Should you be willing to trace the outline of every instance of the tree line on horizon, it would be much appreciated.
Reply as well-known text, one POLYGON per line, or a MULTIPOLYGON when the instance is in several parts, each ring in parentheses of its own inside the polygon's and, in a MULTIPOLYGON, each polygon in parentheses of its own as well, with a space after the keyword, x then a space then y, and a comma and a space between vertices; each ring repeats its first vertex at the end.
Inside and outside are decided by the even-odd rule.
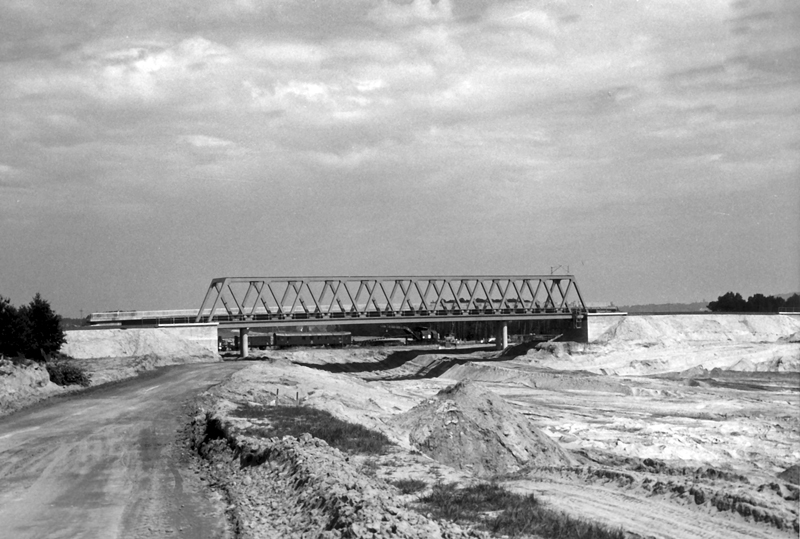
POLYGON ((751 296, 746 300, 739 293, 735 293, 731 291, 721 296, 715 301, 711 301, 708 305, 708 309, 714 312, 800 312, 800 294, 795 293, 787 299, 779 296, 768 296, 758 293, 751 296))

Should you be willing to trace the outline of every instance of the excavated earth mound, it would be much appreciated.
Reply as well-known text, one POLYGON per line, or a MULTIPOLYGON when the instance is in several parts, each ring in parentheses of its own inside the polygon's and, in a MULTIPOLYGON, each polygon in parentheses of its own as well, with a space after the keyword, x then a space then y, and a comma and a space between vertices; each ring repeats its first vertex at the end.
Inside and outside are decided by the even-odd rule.
POLYGON ((487 539, 488 535, 482 532, 465 529, 454 523, 433 520, 398 503, 398 492, 387 484, 358 470, 351 456, 306 433, 297 438, 290 436, 263 439, 244 435, 225 412, 220 409, 213 412, 198 411, 187 431, 194 447, 209 463, 208 470, 215 484, 225 490, 230 501, 229 514, 241 539, 256 539, 269 538, 373 539, 377 537, 395 537, 399 539, 487 539))
POLYGON ((796 343, 800 343, 800 331, 797 331, 791 335, 779 338, 779 342, 796 343))
POLYGON ((509 406, 503 399, 473 382, 465 381, 442 390, 433 398, 425 401, 393 420, 396 425, 409 432, 409 441, 422 452, 444 464, 482 476, 516 472, 525 467, 536 466, 570 466, 576 461, 554 441, 530 423, 526 417, 509 406))
POLYGON ((778 478, 796 485, 800 485, 800 465, 796 464, 791 466, 779 474, 778 478))
POLYGON ((800 343, 794 341, 800 326, 800 317, 789 315, 746 315, 628 316, 615 323, 590 344, 558 343, 541 343, 515 359, 536 367, 570 371, 583 370, 599 374, 630 376, 676 373, 693 369, 721 369, 742 372, 796 372, 800 367, 800 343))
POLYGON ((67 341, 61 348, 61 353, 76 359, 89 359, 119 357, 136 357, 153 356, 161 358, 191 357, 198 358, 213 358, 217 355, 199 342, 160 328, 147 328, 145 329, 125 329, 79 330, 66 332, 67 341))
POLYGON ((0 415, 4 415, 48 396, 66 391, 65 389, 51 382, 48 372, 43 365, 32 362, 25 364, 16 364, 9 360, 0 360, 0 415))
POLYGON ((595 342, 602 344, 626 342, 653 343, 698 342, 776 342, 800 331, 800 318, 786 315, 673 315, 671 316, 627 316, 612 326, 597 338, 595 342))
POLYGON ((133 328, 123 329, 74 330, 65 332, 67 341, 61 348, 61 353, 73 358, 73 363, 90 373, 92 386, 135 376, 139 373, 167 366, 220 360, 219 355, 208 348, 208 343, 163 328, 133 328))

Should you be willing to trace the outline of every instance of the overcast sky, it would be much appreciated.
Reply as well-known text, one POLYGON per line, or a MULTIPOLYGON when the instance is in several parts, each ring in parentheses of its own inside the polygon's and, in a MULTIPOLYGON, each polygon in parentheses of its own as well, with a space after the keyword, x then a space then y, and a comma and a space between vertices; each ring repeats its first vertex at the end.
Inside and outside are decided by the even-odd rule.
POLYGON ((342 0, 330 1, 2 0, 0 18, 0 293, 19 306, 40 291, 63 316, 77 316, 81 310, 198 308, 211 278, 225 276, 419 274, 538 274, 568 265, 587 301, 612 301, 618 304, 711 300, 728 291, 771 294, 800 291, 800 4, 796 1, 643 0, 639 1, 342 0))

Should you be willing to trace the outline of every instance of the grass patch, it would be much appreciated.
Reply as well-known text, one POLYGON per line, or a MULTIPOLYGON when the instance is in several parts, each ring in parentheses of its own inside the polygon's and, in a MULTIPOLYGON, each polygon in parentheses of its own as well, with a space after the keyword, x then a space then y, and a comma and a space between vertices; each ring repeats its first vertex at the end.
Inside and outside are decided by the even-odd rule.
POLYGON ((264 437, 282 437, 287 435, 299 437, 305 432, 325 441, 331 446, 351 454, 377 455, 386 453, 387 449, 394 444, 381 433, 370 430, 360 425, 340 420, 327 412, 309 407, 299 406, 256 406, 245 404, 239 406, 233 415, 241 418, 262 419, 267 420, 267 424, 249 428, 245 432, 250 435, 264 437))
POLYGON ((389 482, 393 485, 399 489, 402 494, 406 495, 411 494, 422 491, 427 487, 427 483, 421 480, 413 479, 400 479, 389 482))
POLYGON ((484 483, 458 489, 455 484, 437 483, 431 493, 420 500, 424 507, 436 518, 465 523, 476 523, 490 532, 515 537, 534 534, 550 539, 624 539, 624 533, 619 529, 612 529, 602 525, 571 517, 540 505, 533 495, 521 495, 510 492, 495 484, 484 483), (493 516, 486 517, 484 513, 498 513, 493 516))

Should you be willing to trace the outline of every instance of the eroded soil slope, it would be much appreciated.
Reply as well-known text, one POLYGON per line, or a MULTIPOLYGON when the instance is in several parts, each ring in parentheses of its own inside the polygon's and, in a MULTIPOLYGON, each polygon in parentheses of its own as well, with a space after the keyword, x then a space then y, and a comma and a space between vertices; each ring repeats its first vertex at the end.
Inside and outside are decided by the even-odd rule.
MULTIPOLYGON (((171 332, 154 328, 144 329, 111 329, 66 331, 67 341, 59 352, 74 359, 68 361, 86 370, 93 386, 133 377, 140 373, 162 367, 192 363, 218 362, 219 356, 196 342, 171 332)), ((80 385, 61 387, 52 383, 44 366, 31 361, 15 362, 3 359, 0 363, 0 416, 4 415, 51 396, 81 389, 80 385)))

